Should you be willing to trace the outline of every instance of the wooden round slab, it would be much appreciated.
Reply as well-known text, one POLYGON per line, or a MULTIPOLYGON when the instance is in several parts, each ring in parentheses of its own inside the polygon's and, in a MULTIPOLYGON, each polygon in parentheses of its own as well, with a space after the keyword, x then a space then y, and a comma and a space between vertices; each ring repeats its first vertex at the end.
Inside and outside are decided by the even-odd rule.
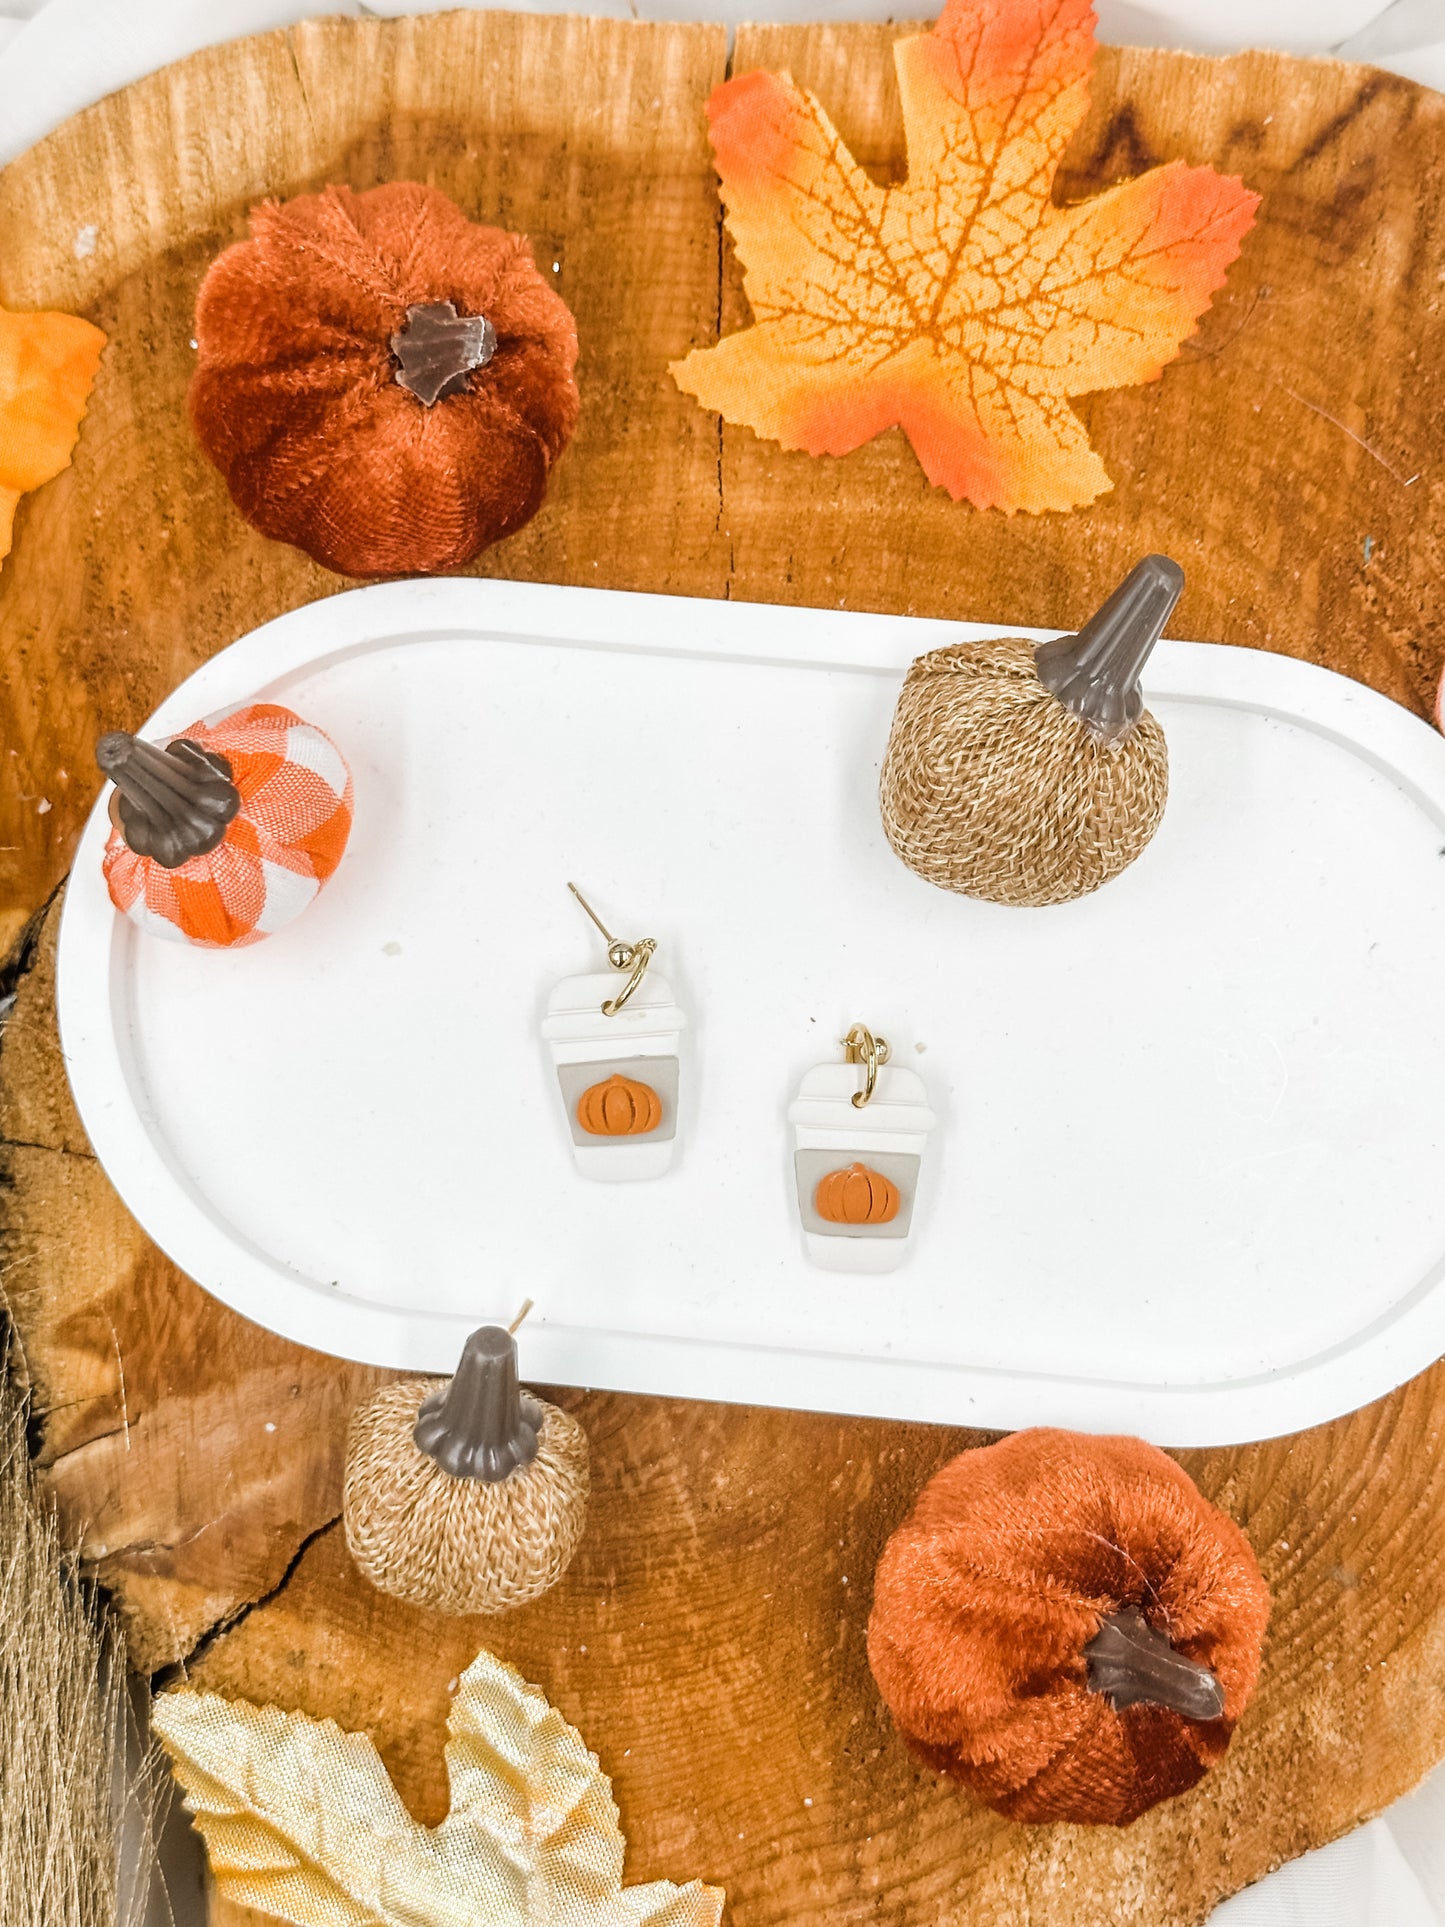
MULTIPOLYGON (((583 422, 536 523, 483 560, 487 571, 551 580, 1069 625, 1149 548, 1177 555, 1190 575, 1178 632, 1280 649, 1348 671, 1421 711, 1432 697, 1445 633, 1445 99, 1371 70, 1257 54, 1221 63, 1162 53, 1106 52, 1059 191, 1073 197, 1172 156, 1240 173, 1265 196, 1260 222, 1198 334, 1158 384, 1088 399, 1080 410, 1117 486, 1090 510, 1035 518, 979 514, 930 489, 897 433, 841 461, 811 461, 719 424, 674 389, 666 362, 746 319, 738 275, 720 235, 702 103, 727 69, 721 28, 465 13, 391 22, 328 20, 199 55, 83 113, 0 175, 0 301, 84 311, 111 336, 73 468, 20 506, 14 552, 0 573, 0 914, 16 926, 56 885, 98 781, 89 758, 104 727, 133 727, 190 667, 255 623, 343 584, 243 525, 191 440, 184 411, 195 284, 256 199, 340 180, 429 179, 481 216, 525 230, 580 320, 583 422)), ((442 1721, 451 1681, 484 1643, 543 1685, 612 1772, 630 1844, 628 1880, 700 1875, 726 1886, 738 1927, 990 1920, 1181 1927, 1278 1862, 1341 1832, 1411 1787, 1445 1750, 1445 1370, 1438 1368, 1366 1411, 1292 1440, 1179 1456, 1207 1493, 1245 1525, 1275 1594, 1262 1686, 1221 1769, 1126 1832, 1011 1827, 916 1765, 891 1731, 865 1667, 864 1630, 877 1551, 928 1475, 977 1434, 595 1394, 561 1394, 590 1430, 597 1497, 583 1552, 557 1592, 503 1621, 442 1621, 392 1604, 351 1570, 337 1521, 345 1414, 378 1375, 297 1350, 242 1322, 173 1271, 130 1221, 93 1160, 69 1101, 53 1023, 53 916, 24 949, 0 1067, 4 1286, 27 1347, 54 1485, 127 1618, 137 1663, 370 1729, 415 1812, 440 1817, 442 1721)), ((903 163, 887 26, 741 29, 732 65, 785 67, 820 94, 859 156, 886 174, 903 163)))

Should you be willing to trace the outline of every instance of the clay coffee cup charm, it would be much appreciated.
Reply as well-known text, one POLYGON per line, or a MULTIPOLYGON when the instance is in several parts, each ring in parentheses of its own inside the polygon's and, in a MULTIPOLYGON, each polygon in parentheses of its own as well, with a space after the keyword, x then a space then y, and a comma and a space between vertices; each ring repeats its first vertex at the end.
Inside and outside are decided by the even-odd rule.
POLYGON ((841 1041, 846 1061, 819 1065, 805 1073, 788 1114, 794 1133, 794 1171, 799 1211, 809 1260, 824 1269, 876 1274, 896 1269, 906 1257, 924 1151, 935 1118, 920 1074, 892 1064, 888 1041, 857 1022, 841 1041))
POLYGON ((629 1181, 661 1177, 672 1165, 677 1133, 681 1035, 688 1022, 667 984, 651 966, 658 945, 650 937, 627 943, 612 936, 574 885, 568 885, 608 942, 608 962, 622 977, 596 972, 561 979, 552 990, 542 1028, 556 1071, 575 1166, 582 1175, 600 1181, 629 1181))

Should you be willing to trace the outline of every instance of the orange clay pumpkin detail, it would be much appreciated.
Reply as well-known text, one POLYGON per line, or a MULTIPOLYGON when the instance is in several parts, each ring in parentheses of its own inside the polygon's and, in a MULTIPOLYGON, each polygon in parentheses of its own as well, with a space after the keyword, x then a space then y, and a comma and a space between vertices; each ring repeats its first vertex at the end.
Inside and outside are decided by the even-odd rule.
POLYGON ((887 1224, 897 1217, 900 1207, 900 1195, 896 1186, 885 1176, 856 1161, 851 1166, 828 1173, 818 1183, 814 1196, 814 1205, 819 1217, 828 1222, 844 1224, 887 1224))
POLYGON ((578 1103, 576 1116, 584 1131, 592 1135, 618 1137, 645 1134, 655 1129, 661 1121, 662 1106, 657 1092, 644 1083, 615 1073, 610 1079, 586 1089, 578 1103))
POLYGON ((954 1458, 931 1480, 879 1559, 868 1636, 869 1665, 898 1728, 922 1757, 1015 1821, 1126 1825, 1156 1803, 1187 1790, 1222 1756, 1256 1682, 1269 1607, 1268 1591, 1246 1537, 1163 1452, 1137 1438, 1088 1436, 1040 1427, 954 1458))
POLYGON ((576 326, 569 309, 538 271, 525 237, 473 223, 438 189, 403 181, 356 193, 338 186, 253 210, 250 239, 227 248, 207 271, 196 305, 198 360, 189 395, 190 417, 204 451, 220 470, 241 513, 265 535, 291 543, 338 573, 368 577, 453 571, 530 519, 542 503, 550 469, 571 435, 578 415, 576 326))

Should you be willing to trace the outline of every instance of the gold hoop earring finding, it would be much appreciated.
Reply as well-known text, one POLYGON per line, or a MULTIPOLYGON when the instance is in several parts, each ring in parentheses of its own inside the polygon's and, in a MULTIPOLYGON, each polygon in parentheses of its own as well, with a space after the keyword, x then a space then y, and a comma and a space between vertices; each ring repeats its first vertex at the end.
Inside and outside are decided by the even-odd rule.
POLYGON ((841 1042, 845 1049, 847 1062, 864 1066, 864 1083, 862 1089, 853 1094, 851 1101, 855 1108, 862 1109, 870 1102, 875 1092, 878 1068, 889 1061, 891 1050, 886 1038, 874 1035, 868 1027, 860 1022, 853 1024, 841 1042))

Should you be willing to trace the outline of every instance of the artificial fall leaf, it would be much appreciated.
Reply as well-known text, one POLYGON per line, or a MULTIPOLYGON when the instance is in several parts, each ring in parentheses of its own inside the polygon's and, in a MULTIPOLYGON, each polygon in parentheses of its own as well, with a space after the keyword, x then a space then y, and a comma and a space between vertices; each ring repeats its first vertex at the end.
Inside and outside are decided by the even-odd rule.
POLYGON ((54 478, 69 464, 106 336, 84 319, 59 312, 13 313, 0 308, 0 561, 11 551, 14 517, 20 496, 54 478))
POLYGON ((182 1688, 157 1698, 152 1717, 206 1841, 213 1873, 223 1897, 301 1927, 718 1927, 723 1893, 698 1882, 622 1887, 624 1844, 609 1781, 574 1729, 512 1667, 483 1651, 461 1677, 449 1716, 445 1755, 451 1795, 450 1813, 435 1830, 420 1826, 404 1808, 369 1737, 343 1733, 335 1724, 182 1688))
POLYGON ((1092 501, 1112 485, 1067 398, 1156 378, 1194 328, 1250 226, 1259 199, 1236 179, 1174 161, 1071 207, 1050 198, 1063 150, 1086 114, 1095 22, 1089 0, 949 0, 932 32, 899 41, 893 48, 907 139, 906 184, 880 188, 856 164, 820 104, 787 76, 752 71, 716 89, 708 107, 725 209, 756 325, 672 365, 678 385, 705 405, 785 447, 842 456, 893 424, 904 428, 930 481, 982 508, 1062 510, 1092 501))

